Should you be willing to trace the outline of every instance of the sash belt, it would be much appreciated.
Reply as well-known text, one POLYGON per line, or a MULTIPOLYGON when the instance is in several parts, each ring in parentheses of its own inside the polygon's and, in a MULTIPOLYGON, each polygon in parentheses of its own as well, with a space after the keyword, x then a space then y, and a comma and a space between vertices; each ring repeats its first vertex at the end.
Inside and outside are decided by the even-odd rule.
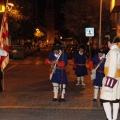
POLYGON ((104 73, 104 71, 100 70, 95 70, 100 73, 104 73))
POLYGON ((58 69, 65 69, 65 66, 64 68, 56 67, 58 69))
POLYGON ((85 66, 85 64, 76 64, 79 66, 85 66))

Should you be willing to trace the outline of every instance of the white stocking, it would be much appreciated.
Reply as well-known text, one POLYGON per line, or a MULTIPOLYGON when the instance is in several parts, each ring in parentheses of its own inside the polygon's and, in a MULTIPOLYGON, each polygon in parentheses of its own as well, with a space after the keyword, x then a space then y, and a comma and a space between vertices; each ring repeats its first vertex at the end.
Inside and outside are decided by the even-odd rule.
POLYGON ((84 76, 81 76, 81 83, 84 87, 85 85, 84 80, 84 76))
POLYGON ((63 84, 62 93, 61 98, 64 99, 65 92, 66 84, 63 84))
POLYGON ((119 107, 119 103, 113 103, 113 120, 117 120, 119 107))
POLYGON ((106 115, 108 119, 108 120, 112 120, 111 109, 111 107, 110 102, 107 102, 103 103, 103 105, 106 115))
POLYGON ((81 76, 81 82, 84 82, 84 76, 81 76))
POLYGON ((97 99, 98 95, 99 86, 98 88, 98 86, 94 86, 94 99, 97 99))
POLYGON ((58 83, 53 83, 53 86, 54 98, 56 98, 57 100, 58 96, 58 83))
POLYGON ((77 77, 77 82, 80 83, 80 77, 77 77))

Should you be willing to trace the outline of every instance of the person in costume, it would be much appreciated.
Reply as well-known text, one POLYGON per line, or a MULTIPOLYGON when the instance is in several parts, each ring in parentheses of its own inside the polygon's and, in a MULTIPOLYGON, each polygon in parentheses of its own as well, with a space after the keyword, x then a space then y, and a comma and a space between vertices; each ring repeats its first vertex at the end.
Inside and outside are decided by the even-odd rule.
POLYGON ((100 48, 99 50, 98 48, 97 54, 90 60, 94 63, 92 64, 95 65, 95 69, 97 66, 96 73, 96 77, 93 82, 94 88, 94 94, 93 101, 97 101, 99 89, 101 90, 103 77, 104 77, 104 71, 105 57, 105 53, 106 51, 104 49, 100 48))
MULTIPOLYGON (((3 73, 0 67, 0 91, 3 91, 2 85, 3 73)), ((5 50, 4 51, 2 47, 0 47, 0 56, 7 56, 8 54, 5 50)))
POLYGON ((86 57, 84 53, 84 46, 82 45, 80 45, 79 49, 74 56, 74 63, 75 73, 77 76, 77 84, 75 85, 80 85, 81 82, 81 85, 85 86, 84 80, 84 76, 88 74, 87 72, 86 63, 86 57))
MULTIPOLYGON (((117 44, 119 41, 120 43, 120 38, 118 37, 116 37, 113 39, 110 38, 108 41, 108 46, 110 49, 108 53, 107 52, 106 61, 104 66, 104 70, 105 76, 103 79, 103 83, 100 96, 100 99, 103 104, 103 107, 106 114, 107 120, 117 120, 119 108, 120 92, 120 50, 117 44), (112 103, 112 107, 111 105, 112 103)), ((112 37, 111 35, 110 37, 112 37)))
POLYGON ((53 48, 53 50, 48 57, 45 62, 47 64, 51 64, 52 66, 52 71, 54 68, 54 73, 53 73, 51 78, 50 78, 53 85, 53 89, 54 95, 53 101, 57 101, 59 96, 58 97, 59 88, 61 91, 61 101, 65 101, 65 89, 68 82, 66 73, 65 69, 65 65, 66 67, 68 63, 68 58, 67 54, 63 51, 59 45, 55 45, 53 48))

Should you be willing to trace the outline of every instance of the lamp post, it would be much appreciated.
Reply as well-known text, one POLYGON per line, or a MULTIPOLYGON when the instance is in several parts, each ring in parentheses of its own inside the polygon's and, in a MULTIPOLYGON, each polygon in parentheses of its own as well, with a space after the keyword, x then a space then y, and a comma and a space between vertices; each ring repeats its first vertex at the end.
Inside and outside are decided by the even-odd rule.
POLYGON ((12 8, 13 6, 14 8, 14 4, 12 3, 8 3, 8 0, 6 2, 6 7, 4 4, 0 5, 1 8, 0 13, 4 13, 5 11, 6 8, 9 12, 12 8))
POLYGON ((8 4, 8 0, 6 0, 6 4, 8 4))
POLYGON ((102 14, 102 0, 100 0, 100 14, 99 27, 99 48, 101 45, 101 26, 102 14))
POLYGON ((37 45, 38 43, 38 39, 40 32, 39 28, 36 28, 37 36, 37 45))

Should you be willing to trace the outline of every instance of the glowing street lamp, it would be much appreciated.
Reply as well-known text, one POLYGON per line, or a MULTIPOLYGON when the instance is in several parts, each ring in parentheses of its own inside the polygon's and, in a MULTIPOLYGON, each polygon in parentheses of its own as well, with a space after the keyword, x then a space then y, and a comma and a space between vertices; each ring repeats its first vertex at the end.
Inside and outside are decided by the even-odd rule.
POLYGON ((7 3, 7 7, 8 11, 12 11, 11 10, 14 6, 14 4, 12 3, 7 3))
POLYGON ((3 13, 5 10, 5 6, 4 5, 0 5, 0 13, 3 13))
POLYGON ((112 11, 115 5, 115 0, 110 0, 110 13, 112 11))
MULTIPOLYGON (((8 11, 9 11, 13 8, 11 7, 14 7, 14 4, 12 3, 6 3, 8 11)), ((5 12, 5 8, 6 10, 5 5, 0 5, 0 13, 1 13, 5 12)))
POLYGON ((33 34, 37 37, 45 36, 44 35, 44 33, 37 28, 36 27, 36 32, 33 34))
POLYGON ((41 31, 37 28, 36 27, 36 32, 40 32, 41 31))
POLYGON ((14 7, 14 4, 12 3, 8 3, 8 6, 14 7))

